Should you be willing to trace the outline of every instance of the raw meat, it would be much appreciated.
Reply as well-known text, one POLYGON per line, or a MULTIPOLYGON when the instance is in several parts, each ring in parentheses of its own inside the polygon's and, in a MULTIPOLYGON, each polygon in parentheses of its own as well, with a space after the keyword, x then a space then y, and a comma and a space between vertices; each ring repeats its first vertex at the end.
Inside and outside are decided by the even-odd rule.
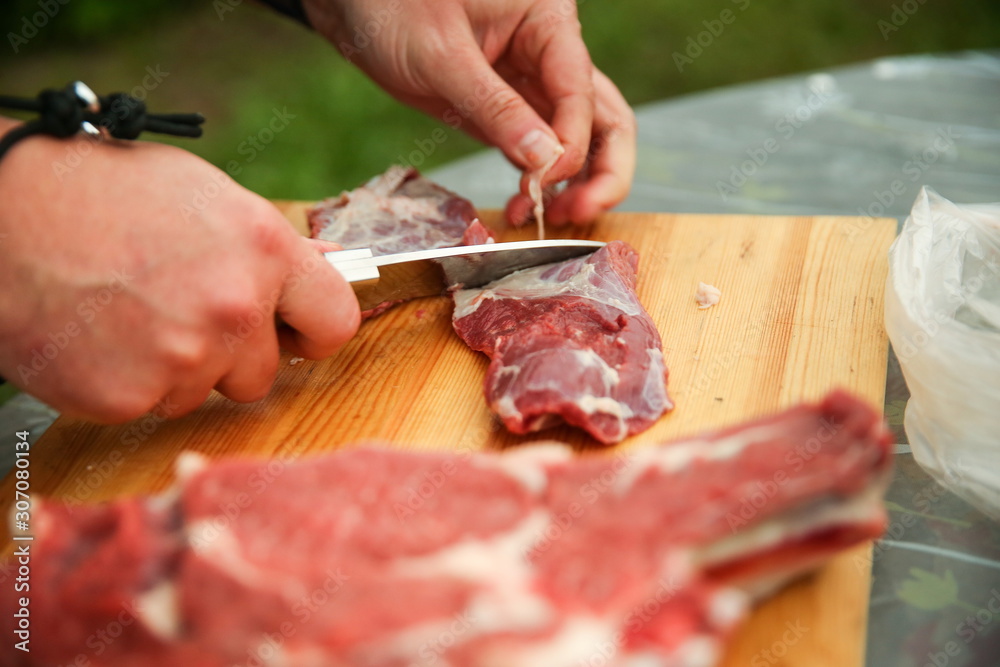
POLYGON ((585 429, 602 443, 614 443, 649 427, 672 406, 666 391, 667 370, 664 363, 660 335, 635 294, 638 255, 628 244, 616 240, 587 257, 521 271, 482 288, 455 291, 454 329, 471 348, 492 357, 485 381, 486 401, 513 433, 527 433, 565 422, 585 429))
POLYGON ((880 501, 890 464, 890 436, 871 407, 837 391, 817 405, 802 405, 777 416, 698 438, 606 456, 577 456, 559 444, 523 447, 504 454, 441 454, 362 448, 297 462, 232 461, 213 464, 182 458, 179 489, 160 497, 73 508, 48 501, 34 505, 30 593, 3 587, 4 636, 13 637, 13 595, 30 595, 30 654, 5 645, 3 665, 81 665, 126 667, 265 665, 273 667, 409 667, 422 664, 457 667, 712 666, 753 593, 770 590, 842 548, 880 535, 886 519, 880 501))
POLYGON ((718 303, 721 297, 721 290, 711 285, 701 282, 699 282, 695 297, 699 309, 707 309, 718 303))
POLYGON ((369 247, 375 256, 415 250, 488 243, 493 234, 479 222, 476 210, 470 202, 420 176, 416 169, 394 165, 383 174, 373 178, 363 186, 317 204, 307 214, 312 236, 338 243, 346 249, 369 247))
MULTIPOLYGON (((347 249, 370 248, 375 256, 416 250, 488 243, 494 241, 493 234, 478 219, 476 210, 469 201, 420 176, 416 169, 394 165, 383 174, 373 178, 363 186, 321 202, 307 212, 312 237, 335 242, 347 249)), ((381 304, 361 314, 365 319, 372 318, 400 302, 395 301, 381 304)))

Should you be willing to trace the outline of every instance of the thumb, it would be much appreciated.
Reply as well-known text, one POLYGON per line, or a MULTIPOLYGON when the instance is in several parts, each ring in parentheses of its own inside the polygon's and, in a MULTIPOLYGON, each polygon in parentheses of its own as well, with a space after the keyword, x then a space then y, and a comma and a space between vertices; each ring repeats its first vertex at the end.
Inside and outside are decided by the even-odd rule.
POLYGON ((440 62, 425 62, 426 79, 439 95, 446 99, 458 113, 472 121, 483 137, 502 150, 513 163, 526 170, 537 170, 554 161, 563 151, 561 144, 555 133, 522 96, 495 71, 474 41, 471 37, 451 49, 447 57, 448 66, 442 67, 440 62))

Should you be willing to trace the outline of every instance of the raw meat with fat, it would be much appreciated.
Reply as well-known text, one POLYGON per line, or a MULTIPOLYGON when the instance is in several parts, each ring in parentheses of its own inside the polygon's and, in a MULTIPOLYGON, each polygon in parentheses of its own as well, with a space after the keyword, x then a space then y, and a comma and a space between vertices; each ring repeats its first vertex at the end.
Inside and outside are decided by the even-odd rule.
POLYGON ((3 587, 4 665, 16 666, 76 664, 82 655, 90 666, 138 667, 262 665, 289 667, 371 666, 572 667, 582 664, 706 667, 715 663, 754 594, 770 590, 842 548, 879 535, 886 519, 880 501, 891 461, 890 436, 870 406, 837 391, 821 402, 703 437, 605 455, 578 456, 559 444, 521 447, 505 454, 446 454, 360 447, 298 462, 182 460, 179 487, 161 497, 124 499, 80 508, 45 500, 34 505, 31 550, 31 592, 3 587), (18 595, 30 596, 30 653, 12 648, 18 595))
POLYGON ((527 433, 564 422, 583 428, 603 443, 614 443, 649 427, 672 406, 666 391, 667 374, 659 333, 635 293, 638 255, 628 244, 617 240, 586 257, 518 272, 481 288, 455 291, 454 329, 471 348, 492 357, 485 381, 486 401, 513 433, 527 433))
POLYGON ((471 202, 421 176, 416 169, 393 165, 384 174, 374 177, 363 186, 316 204, 307 214, 312 237, 337 242, 345 248, 371 248, 374 256, 417 250, 486 243, 494 237, 479 221, 477 212, 471 202))
MULTIPOLYGON (((370 248, 375 256, 417 250, 488 243, 494 240, 492 232, 481 223, 471 202, 421 176, 415 168, 394 165, 383 174, 372 178, 364 186, 318 203, 307 212, 312 237, 338 243, 346 249, 370 248)), ((398 302, 388 302, 362 314, 367 318, 381 313, 398 302)))

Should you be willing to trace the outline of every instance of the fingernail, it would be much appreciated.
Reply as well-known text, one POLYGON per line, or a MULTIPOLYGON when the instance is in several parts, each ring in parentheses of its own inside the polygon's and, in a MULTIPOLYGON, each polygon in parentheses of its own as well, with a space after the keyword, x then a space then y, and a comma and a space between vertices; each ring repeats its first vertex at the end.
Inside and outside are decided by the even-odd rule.
POLYGON ((531 169, 539 169, 552 162, 555 158, 563 153, 564 149, 554 137, 538 129, 532 129, 522 139, 519 147, 524 160, 531 169))

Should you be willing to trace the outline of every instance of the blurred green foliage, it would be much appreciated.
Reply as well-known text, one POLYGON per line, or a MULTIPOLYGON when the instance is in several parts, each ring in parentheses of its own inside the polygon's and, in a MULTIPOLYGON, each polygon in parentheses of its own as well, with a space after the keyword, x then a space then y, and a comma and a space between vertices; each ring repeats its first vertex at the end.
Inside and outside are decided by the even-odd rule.
POLYGON ((153 21, 169 15, 191 10, 205 4, 196 0, 141 0, 137 2, 121 2, 65 0, 5 0, 0 11, 0 20, 4 26, 5 35, 10 31, 20 34, 25 28, 25 21, 32 23, 39 31, 38 36, 31 39, 39 46, 47 47, 55 44, 72 47, 85 47, 92 42, 113 39, 123 31, 139 29, 153 21))
MULTIPOLYGON (((208 118, 203 139, 172 141, 231 171, 240 183, 269 197, 311 199, 331 195, 360 182, 423 145, 440 124, 397 103, 344 60, 317 35, 267 9, 241 0, 148 0, 141 2, 110 2, 99 0, 16 0, 5 2, 0 12, 5 38, 0 48, 0 92, 30 95, 79 77, 101 93, 121 90, 148 95, 149 108, 160 111, 202 111, 208 118), (53 14, 27 43, 10 42, 47 8, 53 14), (142 87, 151 70, 163 73, 160 82, 142 87), (288 117, 278 132, 268 126, 275 117, 288 117)), ((1000 4, 994 0, 964 0, 945 4, 921 0, 787 0, 781 3, 741 0, 666 2, 659 0, 581 0, 578 8, 594 62, 615 80, 631 103, 639 104, 715 87, 897 54, 1000 47, 1000 4)), ((478 143, 446 127, 446 137, 420 167, 433 167, 478 149, 478 143)))

